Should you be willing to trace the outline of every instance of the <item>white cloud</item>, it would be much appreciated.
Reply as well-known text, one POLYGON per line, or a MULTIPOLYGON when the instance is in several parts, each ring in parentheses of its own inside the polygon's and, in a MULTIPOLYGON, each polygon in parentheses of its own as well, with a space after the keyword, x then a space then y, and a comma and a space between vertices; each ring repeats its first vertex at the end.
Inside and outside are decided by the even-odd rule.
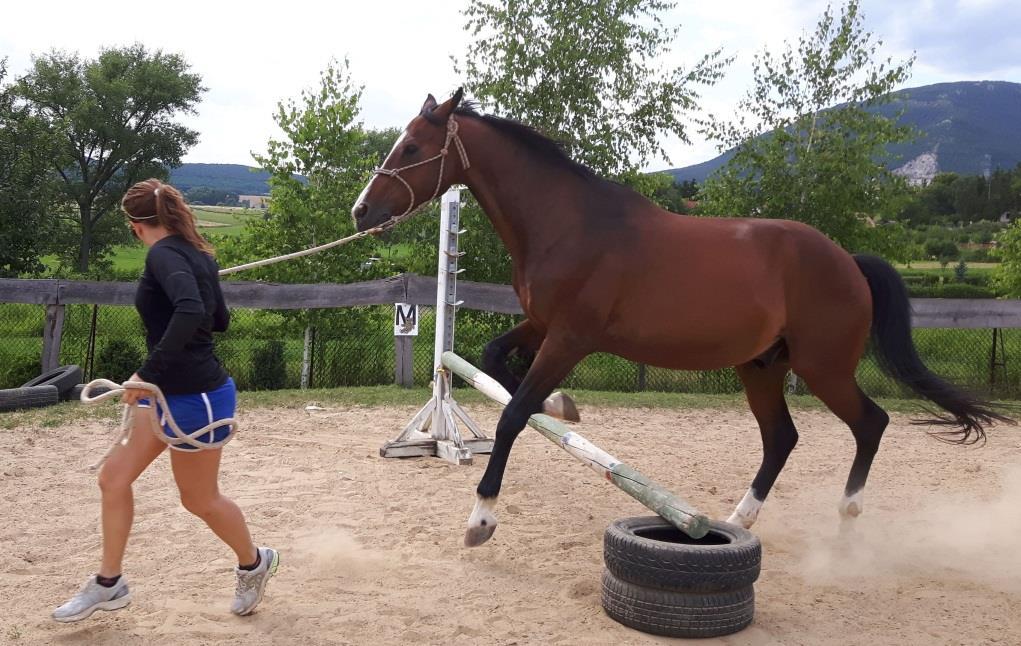
MULTIPOLYGON (((28 69, 30 54, 58 48, 93 56, 101 47, 139 42, 185 55, 209 88, 196 115, 186 121, 200 132, 201 142, 187 154, 186 161, 252 163, 249 151, 264 149, 267 139, 277 133, 271 117, 277 102, 316 84, 319 74, 331 57, 349 57, 354 78, 365 85, 363 119, 370 127, 401 126, 416 112, 427 92, 443 96, 458 84, 449 57, 465 52, 469 36, 462 30, 464 0, 391 0, 387 2, 227 2, 179 0, 169 4, 149 4, 119 0, 90 3, 59 1, 8 4, 0 29, 0 57, 7 56, 13 75, 28 69)), ((919 58, 912 84, 979 78, 1021 79, 1015 59, 998 59, 995 53, 1014 50, 1017 37, 1001 23, 983 26, 990 16, 1018 15, 1010 0, 917 0, 889 3, 879 0, 863 0, 869 27, 887 40, 885 51, 899 59, 918 49, 919 58), (969 31, 982 29, 981 56, 969 57, 969 31)), ((748 86, 752 55, 764 47, 776 48, 814 26, 825 0, 703 0, 679 3, 670 19, 683 24, 671 60, 689 64, 717 46, 738 57, 724 82, 703 92, 705 108, 722 114, 731 108, 748 86)), ((714 156, 714 148, 692 133, 693 145, 665 141, 674 166, 696 163, 714 156)))

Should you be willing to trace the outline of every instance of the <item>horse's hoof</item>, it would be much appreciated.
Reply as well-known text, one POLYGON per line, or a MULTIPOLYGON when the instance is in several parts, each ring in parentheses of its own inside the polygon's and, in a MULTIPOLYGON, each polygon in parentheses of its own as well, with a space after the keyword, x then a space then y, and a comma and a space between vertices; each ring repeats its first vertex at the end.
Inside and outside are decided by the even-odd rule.
POLYGON ((846 495, 842 499, 839 507, 839 511, 842 518, 847 519, 851 519, 856 518, 861 515, 863 508, 863 492, 860 490, 850 496, 846 495))
POLYGON ((573 399, 567 394, 560 392, 554 392, 544 403, 544 412, 551 416, 565 421, 574 422, 580 422, 580 415, 577 407, 573 399))
POLYGON ((494 524, 474 527, 470 527, 465 534, 464 543, 466 547, 476 547, 484 543, 489 540, 495 531, 497 525, 494 524))

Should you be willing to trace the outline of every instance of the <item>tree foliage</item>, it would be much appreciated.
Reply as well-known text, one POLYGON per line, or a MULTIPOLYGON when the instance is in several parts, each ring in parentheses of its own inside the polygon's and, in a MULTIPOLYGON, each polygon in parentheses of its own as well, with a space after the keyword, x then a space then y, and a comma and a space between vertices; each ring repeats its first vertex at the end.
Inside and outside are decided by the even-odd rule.
MULTIPOLYGON (((351 235, 355 231, 350 211, 358 195, 399 134, 396 129, 377 131, 365 130, 358 119, 362 89, 353 82, 347 61, 332 61, 321 74, 318 87, 302 91, 299 97, 280 102, 274 118, 284 136, 269 141, 266 153, 253 155, 258 164, 270 174, 270 206, 266 217, 248 219, 242 236, 221 242, 221 264, 232 264, 284 254, 351 235)), ((406 222, 384 240, 365 239, 318 254, 248 272, 244 279, 260 278, 280 282, 349 282, 412 269, 420 260, 410 248, 426 223, 406 222)), ((425 272, 435 271, 435 255, 433 251, 431 268, 425 272)))
POLYGON ((1021 219, 1017 219, 997 237, 996 255, 1001 263, 996 275, 995 283, 999 293, 1011 298, 1021 298, 1021 219))
POLYGON ((197 133, 175 121, 179 114, 193 112, 204 88, 182 56, 149 50, 139 44, 128 47, 105 49, 94 59, 82 59, 78 54, 55 51, 33 58, 33 68, 18 83, 18 92, 33 114, 61 144, 50 164, 60 178, 59 187, 64 200, 59 214, 75 226, 62 242, 61 261, 84 273, 94 261, 102 260, 112 244, 127 239, 127 227, 115 215, 122 195, 132 183, 150 177, 166 177, 168 167, 179 165, 182 156, 197 140, 197 133))
POLYGON ((865 110, 888 100, 889 93, 907 78, 914 58, 895 63, 890 59, 877 60, 880 42, 863 29, 858 0, 848 0, 837 16, 828 6, 812 33, 800 37, 796 46, 787 45, 779 55, 764 51, 755 57, 753 86, 738 104, 735 118, 712 117, 703 122, 704 133, 723 149, 736 149, 728 165, 703 185, 702 206, 706 213, 793 219, 813 225, 849 250, 878 252, 897 257, 901 228, 885 222, 892 194, 903 190, 903 182, 887 170, 883 163, 886 144, 907 140, 911 133, 894 121, 865 110))
POLYGON ((18 102, 12 88, 5 83, 6 65, 4 60, 0 60, 0 277, 12 277, 24 274, 38 274, 43 268, 39 258, 49 251, 52 234, 52 222, 47 212, 53 201, 50 166, 56 145, 43 124, 18 102))
POLYGON ((979 175, 968 176, 954 173, 942 173, 935 176, 931 182, 924 186, 914 188, 900 210, 900 217, 914 225, 941 224, 987 220, 999 220, 1002 216, 1015 217, 1021 214, 1021 163, 1013 169, 997 169, 987 176, 979 175))
POLYGON ((473 0, 463 14, 472 40, 464 57, 455 61, 458 72, 466 79, 469 93, 495 112, 528 124, 563 142, 572 156, 602 174, 627 180, 654 157, 667 158, 659 137, 670 133, 686 140, 684 113, 695 108, 698 97, 695 87, 713 84, 721 75, 724 63, 719 51, 708 54, 690 68, 662 65, 679 30, 665 25, 660 15, 674 5, 662 0, 473 0))

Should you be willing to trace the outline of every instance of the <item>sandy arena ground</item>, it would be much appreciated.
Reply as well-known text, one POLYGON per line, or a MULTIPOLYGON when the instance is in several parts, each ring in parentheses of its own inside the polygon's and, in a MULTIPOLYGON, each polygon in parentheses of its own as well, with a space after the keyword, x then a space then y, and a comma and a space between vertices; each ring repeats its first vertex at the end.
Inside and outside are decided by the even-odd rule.
MULTIPOLYGON (((52 623, 48 613, 97 568, 99 492, 85 466, 100 454, 112 437, 107 424, 1 431, 0 484, 4 521, 0 527, 0 644, 112 644, 117 646, 203 644, 584 644, 644 644, 672 642, 626 629, 603 615, 598 594, 603 529, 616 517, 643 514, 645 509, 531 430, 524 431, 512 457, 499 510, 501 524, 491 542, 472 551, 461 546, 462 532, 486 458, 460 468, 432 459, 382 460, 377 451, 416 411, 404 408, 335 408, 313 419, 300 409, 243 410, 243 431, 225 451, 223 487, 246 511, 257 540, 281 550, 282 566, 255 616, 237 619, 226 611, 233 589, 232 557, 204 526, 180 507, 165 456, 136 485, 136 524, 125 565, 135 600, 127 609, 68 626, 52 623)), ((855 544, 838 541, 836 506, 854 449, 850 433, 825 411, 800 411, 795 414, 802 438, 755 528, 765 547, 754 625, 740 634, 703 643, 739 645, 1021 644, 1021 430, 996 430, 982 449, 942 445, 898 415, 889 429, 872 474, 855 544)), ((726 517, 749 484, 760 457, 758 432, 747 410, 657 411, 586 407, 581 433, 681 494, 711 515, 726 517)), ((493 429, 498 411, 494 406, 469 407, 484 428, 493 429)))

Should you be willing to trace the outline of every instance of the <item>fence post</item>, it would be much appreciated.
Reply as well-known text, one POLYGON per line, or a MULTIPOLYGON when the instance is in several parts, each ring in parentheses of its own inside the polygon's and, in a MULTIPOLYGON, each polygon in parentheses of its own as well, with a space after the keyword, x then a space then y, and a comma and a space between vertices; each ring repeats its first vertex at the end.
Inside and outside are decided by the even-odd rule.
POLYGON ((643 363, 639 363, 637 367, 637 389, 640 393, 646 391, 647 387, 647 365, 643 363))
POLYGON ((406 388, 413 388, 413 336, 400 336, 394 335, 395 349, 395 383, 400 386, 406 388))
POLYGON ((797 375, 791 370, 788 375, 787 393, 792 395, 797 394, 798 389, 799 385, 799 379, 797 375))
POLYGON ((300 382, 300 388, 304 390, 310 388, 311 374, 311 369, 314 339, 314 330, 312 325, 307 325, 305 330, 304 337, 303 359, 302 364, 300 382))
POLYGON ((43 348, 41 362, 41 372, 46 373, 59 367, 62 332, 65 314, 65 306, 61 304, 47 304, 46 309, 43 336, 43 348))

